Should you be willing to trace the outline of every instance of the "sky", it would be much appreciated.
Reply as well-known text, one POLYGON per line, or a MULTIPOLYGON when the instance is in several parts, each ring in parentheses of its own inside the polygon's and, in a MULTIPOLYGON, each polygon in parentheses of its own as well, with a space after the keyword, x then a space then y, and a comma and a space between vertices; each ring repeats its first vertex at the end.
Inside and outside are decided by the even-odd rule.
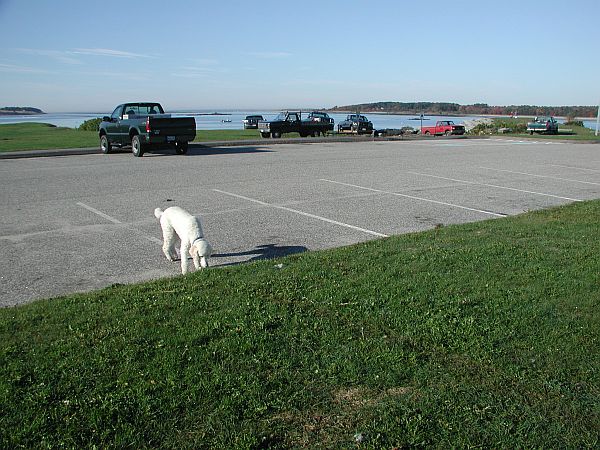
POLYGON ((109 112, 119 103, 130 101, 160 101, 167 110, 263 110, 291 108, 323 108, 376 101, 482 103, 493 105, 597 105, 600 100, 600 0, 461 1, 343 0, 298 1, 162 0, 123 1, 51 0, 0 0, 0 106, 32 106, 48 112, 109 112))

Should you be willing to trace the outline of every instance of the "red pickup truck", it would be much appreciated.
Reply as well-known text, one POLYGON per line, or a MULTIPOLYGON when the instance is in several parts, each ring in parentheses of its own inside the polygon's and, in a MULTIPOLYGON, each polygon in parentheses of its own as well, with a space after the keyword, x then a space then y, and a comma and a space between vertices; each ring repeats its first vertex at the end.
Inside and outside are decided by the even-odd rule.
POLYGON ((462 125, 455 125, 453 121, 444 120, 446 121, 437 121, 436 126, 425 126, 421 128, 421 133, 425 135, 463 135, 465 132, 465 127, 462 125))

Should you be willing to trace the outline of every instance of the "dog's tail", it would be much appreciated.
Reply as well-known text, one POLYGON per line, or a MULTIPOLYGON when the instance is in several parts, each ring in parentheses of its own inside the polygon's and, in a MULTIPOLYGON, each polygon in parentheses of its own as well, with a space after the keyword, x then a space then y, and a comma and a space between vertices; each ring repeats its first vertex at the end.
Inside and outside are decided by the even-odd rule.
POLYGON ((154 214, 157 219, 160 219, 161 215, 163 214, 163 212, 160 208, 156 208, 154 211, 154 214))

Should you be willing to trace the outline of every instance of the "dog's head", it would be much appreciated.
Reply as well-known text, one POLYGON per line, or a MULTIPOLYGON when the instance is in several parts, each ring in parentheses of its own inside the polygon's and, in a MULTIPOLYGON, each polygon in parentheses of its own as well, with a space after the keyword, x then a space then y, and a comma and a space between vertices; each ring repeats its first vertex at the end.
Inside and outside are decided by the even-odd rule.
POLYGON ((211 256, 213 250, 210 244, 204 239, 197 239, 190 248, 190 255, 193 257, 207 257, 211 256))

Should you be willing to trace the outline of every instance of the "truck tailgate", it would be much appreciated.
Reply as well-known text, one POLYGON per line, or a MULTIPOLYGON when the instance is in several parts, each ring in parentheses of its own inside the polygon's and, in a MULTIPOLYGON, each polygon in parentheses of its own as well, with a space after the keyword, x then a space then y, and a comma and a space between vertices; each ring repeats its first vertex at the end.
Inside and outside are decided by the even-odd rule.
POLYGON ((169 117, 150 117, 149 120, 152 135, 167 136, 196 136, 196 125, 194 117, 181 117, 177 118, 169 117))

